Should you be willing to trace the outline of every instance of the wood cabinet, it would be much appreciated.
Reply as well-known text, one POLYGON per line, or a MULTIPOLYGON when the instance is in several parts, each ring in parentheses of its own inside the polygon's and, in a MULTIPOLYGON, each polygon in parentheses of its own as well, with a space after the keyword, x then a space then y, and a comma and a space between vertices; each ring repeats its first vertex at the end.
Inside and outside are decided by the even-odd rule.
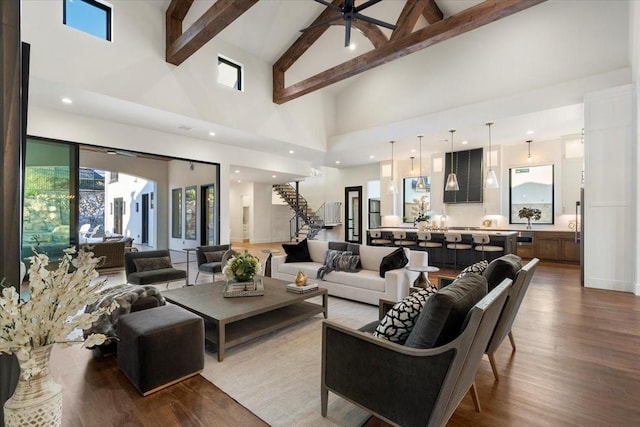
POLYGON ((537 231, 536 230, 534 240, 534 252, 536 257, 544 261, 575 262, 580 262, 580 249, 579 244, 575 242, 575 236, 573 232, 537 231))

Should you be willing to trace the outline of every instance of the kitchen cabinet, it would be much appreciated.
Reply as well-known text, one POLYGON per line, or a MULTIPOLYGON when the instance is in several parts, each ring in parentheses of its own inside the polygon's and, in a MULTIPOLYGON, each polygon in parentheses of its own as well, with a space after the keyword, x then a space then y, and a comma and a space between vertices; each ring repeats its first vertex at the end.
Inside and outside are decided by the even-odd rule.
POLYGON ((540 231, 536 231, 534 239, 534 256, 544 261, 573 262, 580 262, 580 251, 579 244, 575 242, 575 236, 573 232, 540 231))

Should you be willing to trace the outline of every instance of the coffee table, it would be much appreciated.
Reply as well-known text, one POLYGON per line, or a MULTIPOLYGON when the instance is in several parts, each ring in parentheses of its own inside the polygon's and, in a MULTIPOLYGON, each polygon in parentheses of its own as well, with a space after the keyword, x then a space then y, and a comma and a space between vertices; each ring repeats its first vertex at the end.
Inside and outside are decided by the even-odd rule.
POLYGON ((288 326, 306 318, 322 313, 327 319, 328 311, 328 291, 323 288, 301 294, 292 293, 285 289, 288 282, 264 276, 263 281, 265 294, 261 296, 223 298, 224 282, 216 282, 203 284, 166 291, 162 293, 166 300, 182 307, 202 317, 205 321, 205 339, 217 345, 218 361, 223 362, 225 349, 288 326), (305 301, 316 296, 322 296, 322 304, 305 301))

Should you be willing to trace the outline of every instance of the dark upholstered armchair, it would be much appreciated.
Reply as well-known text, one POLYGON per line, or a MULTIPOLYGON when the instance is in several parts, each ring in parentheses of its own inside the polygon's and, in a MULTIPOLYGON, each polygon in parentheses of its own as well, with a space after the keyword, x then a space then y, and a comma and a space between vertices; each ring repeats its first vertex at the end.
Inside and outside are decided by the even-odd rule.
POLYGON ((443 426, 451 416, 464 396, 472 387, 477 369, 505 302, 511 282, 508 278, 486 295, 486 279, 482 278, 485 297, 475 298, 477 292, 473 291, 475 301, 470 303, 467 290, 464 284, 453 283, 429 298, 421 312, 411 333, 404 345, 395 343, 328 321, 323 322, 323 336, 321 388, 321 408, 323 417, 327 415, 328 391, 332 392, 350 401, 392 424, 404 426, 443 426), (435 328, 437 335, 430 338, 436 342, 436 346, 430 348, 420 347, 420 336, 433 334, 435 328), (449 334, 457 328, 458 335, 441 345, 445 333, 449 334))
POLYGON ((124 254, 124 260, 127 283, 143 285, 167 282, 167 288, 170 281, 187 280, 187 271, 174 268, 171 261, 169 250, 155 250, 152 251, 128 252, 124 254))
POLYGON ((494 354, 497 350, 507 335, 508 335, 513 351, 517 350, 511 329, 528 288, 538 263, 539 259, 533 258, 524 266, 520 269, 516 275, 503 310, 486 350, 495 379, 499 380, 494 354))
POLYGON ((214 273, 222 271, 222 260, 225 252, 231 249, 231 245, 227 244, 220 245, 200 246, 196 248, 196 256, 198 267, 198 272, 195 279, 196 283, 200 272, 208 273, 214 275, 214 273))

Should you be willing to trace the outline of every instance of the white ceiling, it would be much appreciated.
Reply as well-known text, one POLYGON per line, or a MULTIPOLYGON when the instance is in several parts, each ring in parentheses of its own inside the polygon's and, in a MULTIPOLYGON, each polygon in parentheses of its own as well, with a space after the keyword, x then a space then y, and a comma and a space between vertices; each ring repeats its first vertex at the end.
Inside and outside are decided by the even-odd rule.
MULTIPOLYGON (((325 153, 197 119, 163 111, 115 98, 33 78, 30 83, 30 102, 48 108, 58 109, 175 134, 249 148, 259 151, 288 155, 295 159, 308 161, 322 159, 324 166, 344 167, 374 163, 390 159, 391 155, 389 144, 377 144, 373 147, 365 136, 352 136, 347 144, 340 140, 330 145, 325 153), (60 103, 61 92, 77 100, 82 109, 60 103), (217 136, 208 135, 213 128, 217 136), (341 161, 339 166, 335 164, 336 159, 341 161)), ((218 35, 226 42, 235 45, 272 65, 300 34, 299 30, 311 24, 325 7, 311 0, 261 0, 218 35)), ((494 145, 523 142, 527 139, 544 140, 558 139, 564 135, 579 133, 583 125, 582 104, 570 106, 497 120, 492 130, 494 145), (530 130, 534 131, 533 135, 526 134, 530 130)), ((312 47, 323 55, 303 55, 288 74, 304 78, 370 49, 370 43, 355 30, 352 36, 358 46, 354 53, 343 47, 344 27, 332 26, 312 47)), ((431 131, 408 125, 388 139, 396 139, 395 154, 397 159, 418 155, 410 151, 418 147, 417 134, 424 134, 423 155, 450 150, 446 128, 431 131)), ((488 142, 487 128, 482 122, 458 129, 455 135, 456 150, 485 146, 488 142), (460 144, 463 140, 469 141, 465 147, 460 144)), ((385 0, 367 9, 363 14, 389 22, 395 22, 405 2, 397 0, 385 0)), ((230 172, 233 180, 235 168, 242 171, 242 179, 260 182, 273 182, 273 172, 233 165, 230 172)), ((479 0, 436 0, 446 17, 479 3, 479 0)), ((195 1, 184 23, 185 29, 213 4, 212 0, 195 1)), ((330 93, 339 91, 342 86, 354 82, 352 78, 324 89, 330 93)), ((154 0, 152 4, 164 11, 170 0, 154 0)), ((300 179, 292 175, 277 177, 277 181, 300 179)), ((421 18, 418 27, 428 24, 421 18)), ((392 124, 387 132, 393 135, 392 124)), ((375 130, 384 134, 384 130, 375 130)))

